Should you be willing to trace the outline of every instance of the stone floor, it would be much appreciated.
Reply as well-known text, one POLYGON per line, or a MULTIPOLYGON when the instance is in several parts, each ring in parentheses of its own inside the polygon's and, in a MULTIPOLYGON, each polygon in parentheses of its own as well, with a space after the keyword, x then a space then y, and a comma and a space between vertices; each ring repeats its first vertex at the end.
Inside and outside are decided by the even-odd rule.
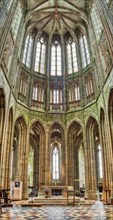
POLYGON ((103 203, 99 201, 97 201, 92 204, 93 205, 79 206, 49 206, 35 207, 23 208, 20 206, 15 206, 12 208, 3 208, 2 214, 0 218, 0 220, 38 220, 36 219, 45 220, 71 220, 76 219, 85 220, 111 220, 109 219, 113 220, 113 206, 109 205, 103 205, 103 203))

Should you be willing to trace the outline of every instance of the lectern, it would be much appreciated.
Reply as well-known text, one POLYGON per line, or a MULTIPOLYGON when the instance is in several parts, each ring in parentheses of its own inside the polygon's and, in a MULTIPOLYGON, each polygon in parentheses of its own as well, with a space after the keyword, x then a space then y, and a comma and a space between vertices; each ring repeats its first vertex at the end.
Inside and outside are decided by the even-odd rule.
POLYGON ((14 200, 21 200, 22 198, 22 181, 14 181, 12 184, 12 195, 13 193, 12 198, 14 200))

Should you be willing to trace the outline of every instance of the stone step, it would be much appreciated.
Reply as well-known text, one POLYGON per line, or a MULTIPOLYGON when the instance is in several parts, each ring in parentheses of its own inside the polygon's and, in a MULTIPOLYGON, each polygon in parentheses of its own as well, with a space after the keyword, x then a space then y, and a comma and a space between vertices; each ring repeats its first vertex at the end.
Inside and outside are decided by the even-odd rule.
MULTIPOLYGON (((67 199, 55 199, 51 198, 43 199, 36 199, 36 197, 33 201, 33 203, 39 203, 49 205, 53 205, 51 204, 56 205, 67 205, 67 199)), ((73 200, 72 199, 68 199, 68 204, 73 204, 73 200)), ((78 200, 75 200, 75 204, 76 204, 80 203, 80 199, 76 199, 78 200)))

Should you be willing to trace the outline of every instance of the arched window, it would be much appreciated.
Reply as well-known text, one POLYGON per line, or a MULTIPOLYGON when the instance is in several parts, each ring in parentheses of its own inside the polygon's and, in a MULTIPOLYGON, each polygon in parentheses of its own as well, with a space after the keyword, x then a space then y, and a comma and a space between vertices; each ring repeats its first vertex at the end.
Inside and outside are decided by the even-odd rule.
POLYGON ((79 40, 80 46, 80 52, 81 58, 82 68, 85 68, 90 62, 90 58, 88 46, 87 40, 85 35, 81 35, 79 40))
POLYGON ((60 87, 56 88, 52 87, 54 88, 51 88, 50 93, 50 110, 57 110, 55 111, 60 110, 62 110, 63 105, 62 98, 63 93, 62 95, 62 89, 60 87))
POLYGON ((79 106, 80 104, 80 91, 79 82, 76 81, 73 86, 72 82, 69 86, 69 107, 71 108, 75 108, 79 106))
POLYGON ((79 101, 80 99, 80 89, 78 83, 76 83, 75 86, 75 101, 79 101))
POLYGON ((38 83, 34 84, 33 89, 32 100, 37 101, 38 97, 38 84, 36 84, 38 83))
POLYGON ((34 70, 40 73, 44 74, 45 72, 46 57, 46 44, 43 38, 41 38, 40 41, 37 42, 36 53, 35 61, 35 65, 34 70))
POLYGON ((67 70, 68 74, 70 74, 78 71, 78 64, 76 50, 76 43, 69 40, 66 46, 67 58, 67 70))
POLYGON ((32 106, 35 107, 39 108, 43 108, 44 104, 44 88, 43 83, 41 83, 38 81, 34 81, 33 85, 32 98, 32 106))
POLYGON ((0 27, 4 27, 3 26, 7 18, 7 14, 10 8, 11 8, 12 2, 14 0, 3 0, 5 1, 1 0, 0 1, 0 27))
POLYGON ((22 61, 29 69, 31 66, 31 62, 33 47, 33 37, 30 35, 28 35, 26 39, 25 44, 23 56, 23 61, 22 61))
POLYGON ((17 36, 20 24, 22 16, 22 11, 21 4, 19 1, 15 11, 12 23, 12 32, 14 39, 15 40, 17 36))
POLYGON ((103 178, 103 171, 102 166, 103 168, 102 163, 102 149, 100 143, 98 146, 98 168, 99 168, 98 172, 99 178, 103 178))
POLYGON ((85 77, 85 85, 86 93, 86 97, 87 97, 94 93, 93 84, 93 79, 91 75, 89 73, 89 75, 85 77))
POLYGON ((61 45, 57 43, 59 42, 55 41, 54 45, 52 45, 51 50, 51 75, 62 75, 62 62, 61 49, 61 45))
POLYGON ((53 181, 58 181, 60 178, 60 153, 57 145, 56 143, 53 149, 52 156, 52 177, 53 181))
POLYGON ((20 83, 19 89, 19 93, 20 93, 24 96, 26 97, 27 93, 28 83, 28 76, 24 75, 26 74, 21 74, 20 83))
POLYGON ((95 33, 96 39, 99 40, 102 32, 102 24, 99 14, 97 6, 94 1, 91 12, 91 17, 94 29, 95 33))

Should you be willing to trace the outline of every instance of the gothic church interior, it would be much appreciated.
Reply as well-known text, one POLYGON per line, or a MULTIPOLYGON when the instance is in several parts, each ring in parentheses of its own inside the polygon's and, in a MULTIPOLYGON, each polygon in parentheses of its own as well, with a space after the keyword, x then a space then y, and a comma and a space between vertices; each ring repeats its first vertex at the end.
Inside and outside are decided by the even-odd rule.
POLYGON ((113 0, 3 0, 0 1, 0 190, 5 189, 10 189, 13 182, 15 182, 17 188, 22 184, 21 200, 27 200, 29 196, 29 189, 33 188, 37 189, 36 196, 47 191, 46 187, 50 187, 53 195, 61 195, 66 196, 65 188, 70 186, 78 197, 84 192, 83 196, 90 200, 97 200, 100 187, 102 190, 102 199, 112 201, 113 195, 113 0))

